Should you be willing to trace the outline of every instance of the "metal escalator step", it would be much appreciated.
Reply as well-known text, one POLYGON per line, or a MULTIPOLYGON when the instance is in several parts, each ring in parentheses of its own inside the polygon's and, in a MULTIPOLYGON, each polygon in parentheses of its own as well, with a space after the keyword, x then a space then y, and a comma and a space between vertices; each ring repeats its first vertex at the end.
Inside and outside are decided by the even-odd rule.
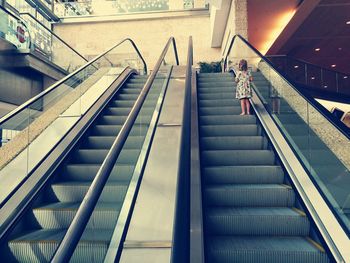
MULTIPOLYGON (((127 87, 122 89, 120 92, 120 94, 140 94, 141 91, 143 87, 138 88, 136 87, 131 87, 127 86, 127 87)), ((159 94, 161 92, 162 88, 161 84, 156 86, 152 86, 150 90, 149 89, 149 94, 159 94)))
MULTIPOLYGON (((111 136, 89 136, 86 140, 86 142, 84 146, 85 149, 110 149, 112 145, 116 138, 117 137, 111 136)), ((128 137, 124 144, 123 149, 139 149, 143 146, 144 136, 131 136, 133 135, 129 136, 128 137)))
MULTIPOLYGON (((74 155, 72 159, 73 164, 74 163, 80 163, 85 164, 83 163, 94 164, 102 164, 102 163, 106 157, 109 150, 103 149, 79 149, 74 155)), ((139 156, 141 149, 123 149, 120 153, 120 154, 116 162, 118 164, 126 164, 133 165, 137 160, 139 156)))
MULTIPOLYGON (((105 114, 107 115, 102 116, 101 119, 102 120, 115 117, 115 119, 118 119, 127 118, 127 117, 131 110, 131 108, 122 108, 110 107, 105 110, 105 114)), ((150 116, 153 114, 154 110, 154 108, 147 107, 140 109, 139 116, 143 117, 147 115, 150 116)), ((101 122, 104 124, 107 124, 105 123, 101 122)))
MULTIPOLYGON (((198 112, 200 116, 220 115, 239 115, 241 112, 241 107, 239 106, 230 106, 224 107, 226 106, 223 106, 219 107, 201 107, 198 112)), ((244 117, 246 116, 241 116, 244 117)))
MULTIPOLYGON (((65 166, 65 167, 60 178, 67 181, 71 180, 78 181, 92 181, 95 177, 97 173, 100 168, 100 165, 92 164, 69 164, 65 166)), ((135 165, 117 164, 113 169, 109 177, 109 181, 129 181, 134 171, 135 165)))
MULTIPOLYGON (((119 99, 112 101, 109 106, 114 107, 128 107, 132 108, 135 103, 136 100, 117 100, 119 99)), ((155 107, 156 103, 157 105, 157 100, 145 100, 142 106, 142 108, 149 107, 155 107)))
MULTIPOLYGON (((50 186, 59 202, 81 202, 84 198, 92 182, 58 182, 60 183, 55 183, 50 186)), ((122 202, 126 193, 129 184, 124 182, 108 182, 104 188, 100 197, 99 202, 122 202)))
POLYGON ((325 263, 329 262, 328 256, 324 251, 319 249, 306 238, 304 237, 286 237, 242 236, 231 237, 219 236, 211 236, 207 244, 208 254, 207 262, 216 263, 226 263, 230 262, 249 263, 281 263, 294 263, 298 262, 311 263, 325 263))
POLYGON ((198 101, 198 105, 201 107, 209 107, 226 106, 239 106, 240 104, 239 100, 233 99, 214 99, 212 100, 202 100, 198 101))
POLYGON ((104 110, 104 113, 108 115, 119 116, 126 116, 130 113, 131 109, 131 107, 109 107, 104 110))
POLYGON ((266 139, 261 136, 226 136, 222 137, 205 137, 201 138, 200 143, 202 150, 257 150, 266 149, 267 143, 266 139))
MULTIPOLYGON (((34 216, 40 227, 44 229, 67 229, 70 225, 81 203, 77 202, 60 202, 47 205, 33 209, 34 216)), ((113 202, 108 203, 104 202, 98 202, 86 227, 89 229, 97 228, 102 229, 112 229, 115 227, 117 220, 121 207, 121 203, 113 202)))
POLYGON ((258 132, 258 126, 254 124, 246 124, 242 125, 204 125, 200 127, 200 132, 201 136, 205 137, 220 136, 255 136, 259 135, 258 132))
MULTIPOLYGON (((140 91, 144 86, 145 83, 127 83, 123 89, 123 91, 127 89, 128 90, 134 89, 138 89, 140 91)), ((163 85, 163 81, 157 81, 153 82, 150 92, 151 91, 154 89, 158 89, 160 90, 163 85)), ((141 92, 137 92, 139 93, 141 92)))
POLYGON ((222 166, 237 165, 273 165, 275 162, 275 157, 273 152, 269 150, 208 150, 206 151, 202 151, 201 154, 202 165, 206 167, 211 166, 217 166, 224 165, 222 166))
POLYGON ((199 117, 200 123, 200 125, 225 125, 244 124, 256 124, 257 122, 256 117, 253 115, 246 116, 236 115, 208 115, 206 116, 201 116, 199 117))
MULTIPOLYGON (((131 79, 130 80, 129 78, 128 83, 136 83, 134 84, 138 83, 142 84, 142 86, 146 83, 146 79, 141 79, 135 78, 137 79, 133 78, 131 79)), ((164 79, 156 79, 153 81, 157 83, 159 82, 163 83, 164 81, 164 79)))
POLYGON ((201 93, 208 93, 225 92, 233 92, 233 89, 236 84, 234 81, 228 81, 226 82, 200 82, 198 85, 198 92, 201 93))
POLYGON ((308 236, 310 229, 310 225, 308 219, 304 213, 296 209, 284 207, 245 207, 241 208, 231 207, 207 207, 205 221, 209 235, 226 235, 269 236, 308 236))
POLYGON ((295 200, 295 194, 291 187, 285 185, 273 184, 228 184, 224 185, 209 185, 205 187, 204 194, 205 200, 209 206, 222 206, 255 207, 293 207, 295 200))
MULTIPOLYGON (((54 230, 38 230, 13 240, 9 241, 9 247, 15 258, 18 262, 50 262, 52 257, 64 235, 67 230, 56 229, 54 230)), ((70 261, 71 262, 89 262, 92 258, 96 262, 103 262, 106 253, 112 236, 113 230, 105 229, 99 229, 95 230, 87 229, 84 233, 70 261)))
MULTIPOLYGON (((102 136, 117 136, 122 127, 122 125, 95 125, 97 126, 93 127, 91 135, 102 136)), ((148 129, 148 125, 144 124, 140 125, 135 125, 131 130, 129 136, 132 135, 138 135, 143 136, 147 133, 148 129)))
MULTIPOLYGON (((138 98, 139 94, 118 94, 116 97, 116 99, 125 100, 136 100, 138 98)), ((151 93, 147 95, 146 99, 149 100, 157 100, 159 98, 159 94, 153 94, 151 93)))
POLYGON ((204 177, 207 184, 282 184, 284 179, 284 174, 282 168, 279 166, 269 166, 263 165, 265 166, 217 166, 207 167, 203 168, 203 179, 204 177))
POLYGON ((198 94, 199 101, 200 100, 213 100, 228 99, 228 98, 233 100, 234 98, 235 100, 235 93, 233 92, 221 92, 223 93, 205 94, 207 93, 202 94, 198 94))

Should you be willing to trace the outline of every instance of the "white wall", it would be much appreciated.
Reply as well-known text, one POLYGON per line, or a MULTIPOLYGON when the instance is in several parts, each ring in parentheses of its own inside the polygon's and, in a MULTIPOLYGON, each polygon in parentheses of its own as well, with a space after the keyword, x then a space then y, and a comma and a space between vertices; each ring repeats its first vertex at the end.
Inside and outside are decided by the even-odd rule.
MULTIPOLYGON (((197 16, 195 11, 176 17, 158 18, 142 18, 125 21, 86 22, 80 23, 75 22, 58 24, 54 25, 54 31, 85 56, 97 55, 124 38, 128 37, 134 40, 144 57, 150 69, 152 69, 160 54, 167 40, 170 36, 174 36, 176 39, 180 62, 180 64, 185 64, 187 56, 188 37, 192 34, 194 45, 194 62, 205 61, 217 61, 221 59, 220 48, 210 48, 210 20, 208 12, 200 12, 197 16)), ((79 21, 77 17, 76 21, 79 21)))

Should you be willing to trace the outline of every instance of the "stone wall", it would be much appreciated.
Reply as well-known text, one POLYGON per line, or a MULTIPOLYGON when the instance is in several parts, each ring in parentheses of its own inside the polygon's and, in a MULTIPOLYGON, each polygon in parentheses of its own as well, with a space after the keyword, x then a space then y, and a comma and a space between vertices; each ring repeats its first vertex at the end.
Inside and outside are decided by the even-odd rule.
MULTIPOLYGON (((194 63, 201 61, 215 61, 220 60, 220 48, 210 48, 210 23, 209 12, 201 11, 202 12, 188 11, 182 15, 177 16, 152 18, 143 17, 136 19, 124 20, 106 21, 92 22, 94 21, 62 23, 54 25, 54 31, 74 48, 86 56, 94 56, 101 53, 121 40, 128 37, 134 40, 148 64, 148 68, 152 69, 156 62, 165 44, 169 37, 174 36, 176 40, 180 64, 185 64, 187 57, 188 37, 192 34, 194 49, 194 63)), ((76 21, 79 21, 77 17, 76 21)))

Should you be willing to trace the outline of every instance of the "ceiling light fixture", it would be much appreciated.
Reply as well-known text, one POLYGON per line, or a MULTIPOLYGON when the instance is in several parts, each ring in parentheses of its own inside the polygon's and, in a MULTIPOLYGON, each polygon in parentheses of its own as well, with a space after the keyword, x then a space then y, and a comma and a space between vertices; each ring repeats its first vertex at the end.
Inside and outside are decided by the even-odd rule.
POLYGON ((336 67, 336 64, 332 64, 331 66, 332 68, 336 67))
POLYGON ((340 47, 337 49, 340 51, 343 49, 340 47))
POLYGON ((295 70, 296 69, 300 67, 297 65, 294 66, 295 70))
POLYGON ((347 76, 342 77, 345 79, 346 79, 349 77, 347 76))
POLYGON ((315 48, 315 51, 318 52, 320 51, 320 48, 315 48))
POLYGON ((311 80, 314 80, 315 78, 316 77, 311 77, 311 80))
POLYGON ((329 86, 325 85, 324 88, 327 88, 329 86))
POLYGON ((350 25, 350 21, 347 21, 346 24, 349 25, 350 25))

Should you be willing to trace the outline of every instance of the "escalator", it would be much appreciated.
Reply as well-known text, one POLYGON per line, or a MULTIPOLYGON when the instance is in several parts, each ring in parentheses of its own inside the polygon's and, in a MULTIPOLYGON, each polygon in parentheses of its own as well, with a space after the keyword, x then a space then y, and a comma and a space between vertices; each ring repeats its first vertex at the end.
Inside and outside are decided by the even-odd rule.
POLYGON ((234 99, 233 76, 228 74, 198 74, 198 105, 202 182, 204 225, 205 254, 207 262, 329 262, 329 258, 321 244, 311 236, 311 225, 310 221, 298 202, 298 198, 289 181, 260 124, 254 115, 239 116, 241 111, 239 100, 234 99))
MULTIPOLYGON (((0 214, 9 216, 0 227, 0 253, 6 262, 85 262, 115 261, 118 252, 122 247, 122 239, 125 234, 144 169, 172 69, 172 59, 167 52, 172 43, 175 53, 174 64, 178 65, 175 40, 170 38, 154 69, 150 75, 139 75, 136 70, 127 67, 119 74, 119 70, 122 60, 119 56, 115 62, 106 56, 111 52, 115 53, 124 42, 130 42, 139 57, 128 61, 129 64, 138 59, 136 65, 144 64, 143 72, 147 71, 144 61, 134 43, 129 39, 124 40, 57 84, 50 90, 31 100, 0 121, 1 125, 15 129, 12 124, 20 120, 22 132, 31 129, 38 120, 42 123, 53 109, 60 114, 56 120, 43 127, 50 129, 57 121, 73 119, 78 121, 76 125, 68 129, 59 143, 54 147, 46 158, 29 172, 29 166, 25 168, 28 173, 8 195, 0 205, 0 214), (35 105, 41 105, 47 95, 56 102, 41 111, 32 111, 35 105), (29 109, 30 116, 37 117, 26 121, 27 115, 23 115, 23 109, 29 109), (67 84, 78 78, 72 85, 73 90, 67 90, 67 84), (12 202, 18 202, 19 209, 11 207, 12 202), (62 151, 57 158, 55 151, 62 151), (22 189, 30 189, 26 195, 22 189), (31 183, 38 176, 38 180, 35 184, 31 183), (76 243, 71 241, 72 233, 76 243), (79 220, 87 222, 78 224, 79 220), (95 102, 93 96, 98 96, 95 102), (64 105, 63 109, 56 107, 64 105), (70 249, 62 250, 66 246, 70 249)), ((16 137, 3 147, 16 146, 16 137)), ((29 143, 28 148, 40 140, 40 135, 29 143)), ((28 154, 27 164, 34 158, 28 154)), ((7 166, 14 161, 10 160, 7 166)))
MULTIPOLYGON (((45 188, 19 224, 23 228, 18 235, 13 235, 8 242, 9 252, 7 256, 8 261, 33 262, 49 261, 73 219, 89 187, 118 133, 125 121, 142 88, 146 82, 147 76, 133 75, 119 91, 84 135, 78 147, 68 155, 62 165, 55 171, 50 183, 45 188)), ((164 79, 158 78, 152 87, 126 142, 94 212, 80 241, 83 245, 79 246, 71 260, 83 262, 89 258, 93 258, 97 262, 101 262, 105 255, 129 184, 138 159, 156 105, 164 84, 164 79)))

